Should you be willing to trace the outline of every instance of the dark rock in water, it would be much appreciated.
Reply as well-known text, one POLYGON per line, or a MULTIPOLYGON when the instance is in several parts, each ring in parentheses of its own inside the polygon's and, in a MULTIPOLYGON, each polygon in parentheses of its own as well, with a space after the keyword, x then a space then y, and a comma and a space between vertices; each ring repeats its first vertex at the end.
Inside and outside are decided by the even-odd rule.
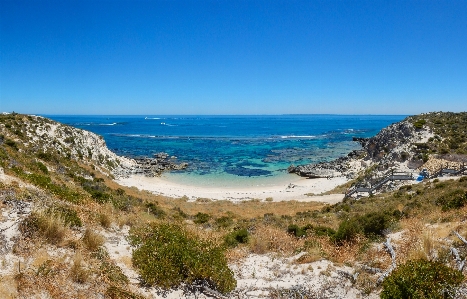
POLYGON ((223 170, 227 173, 239 176, 249 176, 247 177, 256 176, 262 176, 271 175, 272 173, 273 172, 267 170, 261 169, 252 168, 248 168, 241 166, 238 166, 234 167, 227 167, 223 170))
POLYGON ((154 158, 145 157, 143 158, 137 158, 133 159, 137 162, 137 166, 131 172, 138 174, 142 174, 146 176, 157 176, 161 175, 163 171, 175 170, 177 171, 185 169, 188 165, 187 163, 182 163, 178 164, 174 162, 174 157, 169 157, 168 153, 158 153, 154 154, 154 158))

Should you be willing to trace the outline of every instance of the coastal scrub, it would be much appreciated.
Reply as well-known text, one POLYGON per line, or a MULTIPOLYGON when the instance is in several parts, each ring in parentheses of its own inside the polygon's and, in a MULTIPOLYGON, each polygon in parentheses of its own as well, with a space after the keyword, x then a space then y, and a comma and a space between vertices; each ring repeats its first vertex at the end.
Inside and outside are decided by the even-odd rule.
POLYGON ((223 293, 227 293, 233 290, 236 286, 236 280, 234 279, 232 271, 228 268, 227 261, 224 255, 224 249, 206 240, 201 240, 188 232, 179 225, 171 224, 164 224, 152 223, 151 225, 131 230, 129 238, 130 244, 136 248, 133 252, 132 259, 134 266, 138 269, 141 276, 147 285, 154 285, 167 289, 181 286, 183 284, 189 284, 201 281, 208 283, 211 287, 223 293))

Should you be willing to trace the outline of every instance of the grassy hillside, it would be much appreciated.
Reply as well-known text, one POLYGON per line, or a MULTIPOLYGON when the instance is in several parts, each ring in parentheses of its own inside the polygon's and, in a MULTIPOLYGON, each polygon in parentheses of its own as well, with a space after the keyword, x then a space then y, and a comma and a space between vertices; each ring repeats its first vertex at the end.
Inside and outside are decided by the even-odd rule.
POLYGON ((423 114, 409 117, 408 120, 412 122, 417 129, 420 129, 428 127, 434 132, 435 136, 428 141, 425 146, 426 151, 431 154, 454 154, 467 155, 467 112, 456 113, 444 112, 435 112, 433 113, 423 114))

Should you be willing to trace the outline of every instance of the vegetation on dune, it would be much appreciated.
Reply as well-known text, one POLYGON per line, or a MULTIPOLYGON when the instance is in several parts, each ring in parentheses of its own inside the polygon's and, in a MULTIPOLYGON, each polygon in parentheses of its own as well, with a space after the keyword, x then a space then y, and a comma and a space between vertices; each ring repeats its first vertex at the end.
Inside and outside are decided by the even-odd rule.
POLYGON ((436 113, 431 113, 412 116, 408 118, 413 124, 416 129, 429 128, 432 130, 435 136, 429 139, 427 143, 418 145, 422 153, 437 154, 467 154, 467 112, 456 113, 444 112, 434 112, 436 113))
POLYGON ((159 286, 163 288, 171 288, 179 286, 183 283, 189 284, 198 281, 205 281, 211 286, 223 293, 231 292, 235 287, 236 283, 232 271, 228 268, 227 261, 223 252, 222 248, 207 240, 202 240, 191 234, 180 226, 172 224, 154 224, 147 227, 138 228, 131 231, 129 238, 131 243, 135 248, 132 259, 135 266, 139 269, 141 276, 147 284, 159 286))
POLYGON ((457 298, 456 293, 456 287, 465 279, 462 273, 449 267, 442 263, 422 259, 418 260, 413 260, 401 265, 383 282, 381 296, 382 299, 403 298, 429 298, 438 299, 457 298))

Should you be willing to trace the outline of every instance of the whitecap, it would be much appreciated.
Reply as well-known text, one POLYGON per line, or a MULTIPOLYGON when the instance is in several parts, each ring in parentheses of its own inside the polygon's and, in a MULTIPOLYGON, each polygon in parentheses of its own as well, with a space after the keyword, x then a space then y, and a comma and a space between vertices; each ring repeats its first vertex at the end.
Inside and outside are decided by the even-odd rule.
POLYGON ((280 137, 284 139, 293 138, 316 138, 316 136, 312 135, 288 135, 284 136, 282 136, 280 137))

